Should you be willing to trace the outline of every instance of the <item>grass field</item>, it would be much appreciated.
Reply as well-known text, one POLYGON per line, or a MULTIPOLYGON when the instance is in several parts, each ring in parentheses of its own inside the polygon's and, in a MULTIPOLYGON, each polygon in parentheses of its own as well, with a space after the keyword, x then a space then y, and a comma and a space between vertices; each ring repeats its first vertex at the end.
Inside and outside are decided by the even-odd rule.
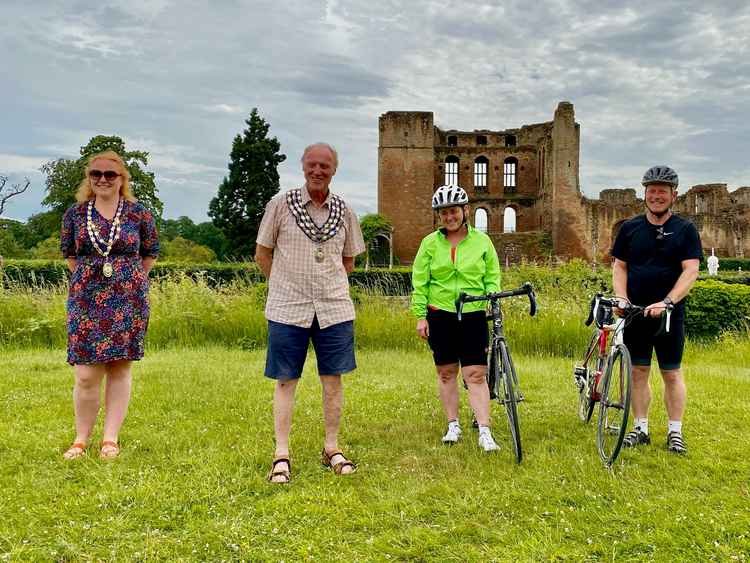
POLYGON ((300 385, 292 436, 293 484, 273 487, 264 479, 272 453, 271 384, 261 376, 264 352, 214 348, 153 351, 135 369, 134 396, 121 438, 124 453, 114 462, 100 462, 95 446, 87 458, 65 463, 61 455, 73 436, 71 394, 72 376, 62 350, 21 350, 1 352, 0 373, 0 560, 50 560, 457 561, 567 560, 578 561, 747 561, 750 557, 750 466, 747 435, 750 419, 750 343, 729 338, 711 350, 691 346, 685 359, 690 398, 684 432, 691 452, 684 459, 667 453, 663 446, 666 423, 657 379, 650 421, 654 443, 639 452, 625 451, 613 472, 603 469, 596 454, 594 425, 584 426, 576 417, 570 358, 516 357, 527 401, 521 411, 525 458, 521 466, 514 465, 503 413, 495 409, 493 427, 503 451, 487 456, 478 451, 463 393, 464 441, 451 449, 439 443, 443 425, 429 352, 360 351, 358 372, 347 377, 347 394, 341 444, 360 465, 359 473, 339 479, 321 467, 322 424, 320 390, 311 361, 300 385))

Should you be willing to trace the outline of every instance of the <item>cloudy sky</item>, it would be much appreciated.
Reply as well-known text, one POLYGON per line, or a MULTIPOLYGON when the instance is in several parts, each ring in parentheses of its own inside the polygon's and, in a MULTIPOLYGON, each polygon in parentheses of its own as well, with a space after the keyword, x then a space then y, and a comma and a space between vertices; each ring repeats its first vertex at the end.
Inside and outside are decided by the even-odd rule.
POLYGON ((341 164, 333 189, 344 194, 360 214, 376 210, 378 115, 390 110, 434 111, 436 125, 448 129, 501 129, 550 120, 559 100, 573 101, 582 132, 581 181, 584 194, 594 195, 604 188, 636 186, 645 167, 662 162, 677 168, 683 186, 713 182, 727 183, 731 189, 750 184, 750 4, 744 1, 497 1, 231 0, 202 1, 160 0, 97 1, 1 0, 0 75, 0 173, 17 182, 28 176, 33 188, 11 202, 5 216, 23 219, 40 210, 44 187, 39 165, 54 158, 77 158, 80 147, 96 134, 121 135, 130 149, 148 150, 167 218, 188 215, 196 221, 206 220, 207 205, 225 174, 231 142, 253 107, 258 107, 289 159, 280 168, 283 188, 301 184, 299 157, 306 143, 327 140, 339 148, 341 164))

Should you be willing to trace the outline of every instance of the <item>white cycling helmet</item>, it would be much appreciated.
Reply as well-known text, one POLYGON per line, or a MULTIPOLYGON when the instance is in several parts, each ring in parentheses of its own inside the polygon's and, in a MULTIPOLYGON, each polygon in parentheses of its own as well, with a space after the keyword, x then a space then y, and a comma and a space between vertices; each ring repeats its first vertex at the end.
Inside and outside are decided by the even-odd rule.
POLYGON ((433 210, 437 210, 443 208, 455 206, 462 206, 468 204, 469 200, 466 191, 459 186, 453 184, 441 186, 435 191, 432 197, 432 206, 433 210))

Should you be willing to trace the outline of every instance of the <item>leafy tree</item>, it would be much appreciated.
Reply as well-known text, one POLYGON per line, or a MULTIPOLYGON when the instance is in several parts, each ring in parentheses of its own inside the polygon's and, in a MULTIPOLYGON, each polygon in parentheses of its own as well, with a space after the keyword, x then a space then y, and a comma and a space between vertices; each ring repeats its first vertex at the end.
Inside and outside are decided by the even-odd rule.
POLYGON ((53 214, 50 223, 52 229, 47 236, 59 230, 62 217, 66 209, 75 203, 75 194, 84 176, 85 163, 90 156, 110 149, 123 157, 131 177, 130 182, 131 190, 137 199, 152 212, 158 221, 162 214, 163 205, 158 196, 153 173, 144 170, 148 163, 148 153, 143 151, 128 151, 121 137, 100 135, 92 138, 87 145, 80 149, 81 156, 78 160, 61 159, 50 161, 42 166, 41 170, 46 176, 46 195, 42 202, 53 214))
POLYGON ((182 216, 177 219, 169 219, 163 220, 159 229, 160 240, 172 240, 179 237, 210 248, 216 255, 218 259, 223 260, 226 254, 227 241, 222 231, 217 228, 212 222, 204 222, 196 225, 189 217, 182 216))
POLYGON ((210 248, 195 243, 178 236, 171 240, 165 240, 160 243, 160 254, 163 259, 167 261, 205 263, 216 261, 216 255, 210 248))
POLYGON ((15 239, 25 249, 30 250, 49 237, 55 235, 59 236, 60 228, 60 218, 53 210, 32 215, 25 224, 11 227, 13 230, 15 239))
POLYGON ((270 125, 258 114, 256 107, 245 122, 248 127, 234 138, 230 155, 229 174, 219 186, 218 195, 211 200, 208 214, 213 219, 213 224, 223 232, 228 242, 226 254, 238 258, 247 258, 254 254, 257 233, 266 203, 279 191, 279 178, 277 166, 286 159, 286 155, 280 153, 280 144, 276 137, 268 137, 270 125))
MULTIPOLYGON (((26 256, 26 251, 17 241, 14 235, 14 231, 10 225, 11 221, 7 220, 0 220, 0 257, 9 258, 22 258, 26 256)), ((12 221, 13 224, 18 222, 12 221)))
POLYGON ((387 218, 380 214, 374 213, 365 215, 360 219, 360 224, 366 248, 365 257, 365 269, 369 268, 370 264, 370 248, 378 237, 382 235, 390 236, 392 229, 392 224, 387 218))
POLYGON ((32 251, 32 257, 36 259, 61 259, 60 240, 59 235, 53 235, 38 244, 32 251))

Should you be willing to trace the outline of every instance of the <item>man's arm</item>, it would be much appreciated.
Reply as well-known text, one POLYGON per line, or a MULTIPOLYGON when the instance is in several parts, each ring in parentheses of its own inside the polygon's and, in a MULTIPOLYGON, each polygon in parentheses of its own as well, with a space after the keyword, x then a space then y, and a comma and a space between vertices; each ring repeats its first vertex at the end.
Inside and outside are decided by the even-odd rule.
POLYGON ((273 260, 273 249, 256 243, 255 261, 258 265, 267 279, 270 278, 270 274, 273 260))
POLYGON ((342 261, 345 269, 347 273, 348 274, 352 272, 354 268, 354 263, 355 257, 351 256, 342 256, 342 261))
POLYGON ((627 263, 622 260, 615 258, 612 272, 613 276, 613 289, 616 297, 628 298, 627 289, 627 276, 628 270, 627 263))
MULTIPOLYGON (((682 272, 672 288, 665 297, 669 297, 673 303, 677 303, 686 297, 697 278, 699 273, 699 259, 689 259, 681 261, 682 272)), ((662 301, 647 306, 647 313, 651 316, 656 317, 660 315, 665 307, 662 301)))

